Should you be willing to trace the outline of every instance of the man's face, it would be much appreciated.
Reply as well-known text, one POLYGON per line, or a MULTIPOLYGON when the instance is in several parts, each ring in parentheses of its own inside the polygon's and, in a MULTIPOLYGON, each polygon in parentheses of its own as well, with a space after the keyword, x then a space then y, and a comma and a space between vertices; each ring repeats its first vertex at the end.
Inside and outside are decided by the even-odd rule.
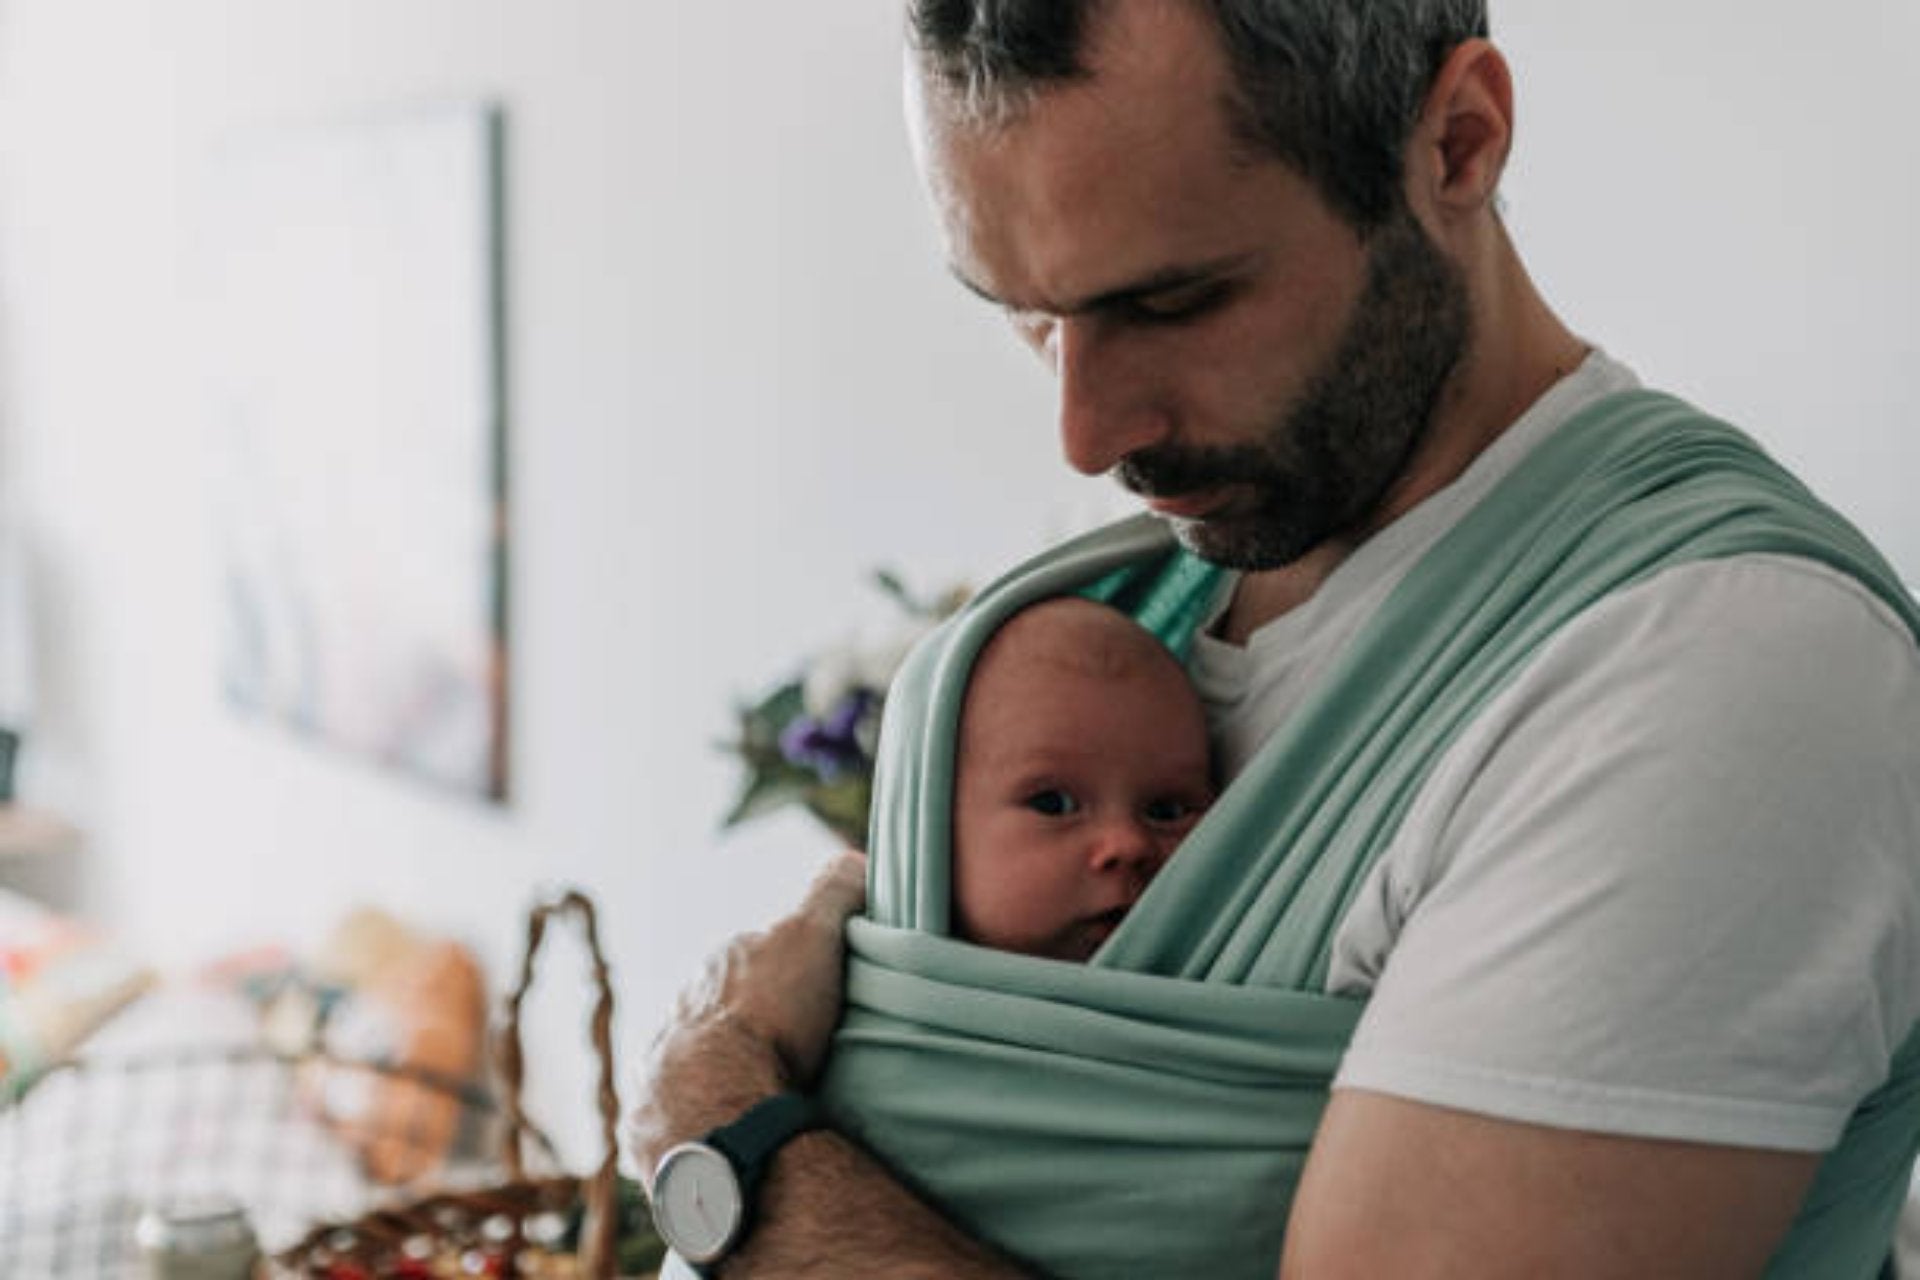
POLYGON ((1045 89, 1009 123, 983 125, 961 120, 935 89, 915 92, 916 142, 959 278, 998 305, 1059 376, 1062 450, 1086 474, 1110 472, 1171 522, 1187 546, 1211 560, 1243 569, 1277 568, 1362 523, 1388 500, 1468 343, 1468 307, 1460 275, 1405 212, 1363 240, 1299 173, 1234 138, 1225 104, 1232 82, 1204 7, 1164 0, 1120 0, 1091 34, 1092 79, 1045 89))

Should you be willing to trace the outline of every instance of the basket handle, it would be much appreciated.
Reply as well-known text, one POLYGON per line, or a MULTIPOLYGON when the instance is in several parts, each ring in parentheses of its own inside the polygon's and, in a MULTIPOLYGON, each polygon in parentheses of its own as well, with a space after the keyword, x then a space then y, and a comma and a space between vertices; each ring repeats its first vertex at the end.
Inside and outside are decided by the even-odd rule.
POLYGON ((517 983, 505 1004, 504 1024, 495 1046, 496 1068, 501 1080, 507 1124, 502 1155, 510 1179, 525 1179, 523 1143, 533 1128, 523 1108, 524 1059, 520 1026, 522 1003, 533 982, 535 960, 543 942, 550 919, 576 919, 591 960, 597 996, 591 1020, 592 1043, 600 1069, 598 1098, 604 1154, 600 1166, 583 1182, 582 1193, 586 1208, 580 1248, 581 1271, 592 1280, 610 1280, 614 1273, 617 1228, 616 1195, 617 1138, 619 1111, 612 1044, 613 999, 609 974, 599 940, 595 910, 589 898, 573 889, 553 901, 536 907, 529 915, 525 949, 517 983))

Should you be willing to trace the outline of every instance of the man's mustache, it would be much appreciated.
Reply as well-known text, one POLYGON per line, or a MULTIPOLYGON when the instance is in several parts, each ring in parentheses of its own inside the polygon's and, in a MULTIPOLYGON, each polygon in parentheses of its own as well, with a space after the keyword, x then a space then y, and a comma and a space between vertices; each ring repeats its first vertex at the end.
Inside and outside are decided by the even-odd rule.
POLYGON ((1131 453, 1114 468, 1115 479, 1130 492, 1142 498, 1170 498, 1222 488, 1255 479, 1265 472, 1265 457, 1259 450, 1243 446, 1206 449, 1160 445, 1131 453))

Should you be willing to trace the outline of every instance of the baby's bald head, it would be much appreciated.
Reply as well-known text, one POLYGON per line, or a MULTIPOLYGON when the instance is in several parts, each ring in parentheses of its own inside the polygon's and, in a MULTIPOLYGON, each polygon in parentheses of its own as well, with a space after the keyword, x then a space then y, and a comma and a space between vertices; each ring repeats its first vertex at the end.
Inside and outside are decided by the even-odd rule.
POLYGON ((1024 609, 1002 625, 977 659, 968 698, 983 687, 1013 678, 1022 682, 1064 672, 1100 680, 1117 682, 1150 677, 1155 672, 1178 676, 1184 685, 1184 674, 1169 651, 1146 629, 1114 608, 1075 595, 1050 599, 1024 609))

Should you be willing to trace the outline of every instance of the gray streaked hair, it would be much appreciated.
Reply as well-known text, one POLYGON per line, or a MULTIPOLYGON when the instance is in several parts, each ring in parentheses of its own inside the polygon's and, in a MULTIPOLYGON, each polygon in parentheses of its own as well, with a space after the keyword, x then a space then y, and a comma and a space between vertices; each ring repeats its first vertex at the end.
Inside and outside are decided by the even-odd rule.
MULTIPOLYGON (((1365 232, 1380 226, 1401 208, 1405 145, 1436 70, 1459 43, 1488 33, 1487 0, 1183 0, 1209 10, 1234 73, 1229 122, 1242 142, 1291 164, 1308 178, 1336 210, 1365 232)), ((909 43, 934 84, 969 117, 991 126, 1020 113, 1040 91, 1090 76, 1084 54, 1089 32, 1113 0, 908 0, 909 43)))

